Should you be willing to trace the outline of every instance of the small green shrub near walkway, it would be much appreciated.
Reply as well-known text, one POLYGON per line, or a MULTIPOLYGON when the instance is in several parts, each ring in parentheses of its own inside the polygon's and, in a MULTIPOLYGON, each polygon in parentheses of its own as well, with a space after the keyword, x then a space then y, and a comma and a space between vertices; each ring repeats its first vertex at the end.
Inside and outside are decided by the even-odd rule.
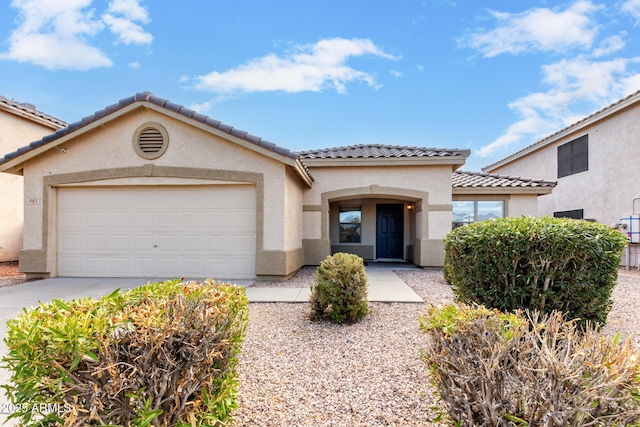
POLYGON ((2 362, 12 373, 11 382, 5 388, 15 411, 11 418, 18 417, 24 426, 85 425, 154 426, 214 426, 226 424, 237 405, 236 398, 237 381, 236 365, 248 320, 248 303, 243 288, 207 280, 203 283, 171 281, 150 284, 125 292, 115 292, 98 300, 88 298, 67 302, 56 300, 23 313, 7 323, 7 353, 2 362))
POLYGON ((312 310, 312 318, 327 317, 336 323, 353 322, 360 320, 368 314, 368 304, 367 279, 363 259, 356 255, 344 253, 337 253, 322 260, 315 274, 315 286, 311 286, 310 302, 312 310))
POLYGON ((551 218, 518 217, 483 221, 459 227, 448 234, 445 240, 445 276, 458 300, 467 303, 476 303, 504 311, 528 309, 549 313, 555 310, 565 313, 567 319, 578 319, 583 326, 587 321, 603 325, 612 306, 611 294, 616 282, 622 250, 627 244, 627 238, 618 231, 601 224, 578 220, 551 218))

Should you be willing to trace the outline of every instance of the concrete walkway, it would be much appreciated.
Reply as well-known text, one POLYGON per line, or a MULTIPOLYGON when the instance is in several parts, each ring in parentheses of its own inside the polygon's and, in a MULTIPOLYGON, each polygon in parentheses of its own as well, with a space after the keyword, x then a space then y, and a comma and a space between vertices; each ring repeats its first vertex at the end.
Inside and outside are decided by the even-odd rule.
MULTIPOLYGON (((372 302, 398 302, 421 303, 425 301, 418 295, 392 271, 392 268, 396 268, 397 264, 390 265, 380 264, 371 264, 365 267, 368 283, 368 300, 372 302)), ((283 287, 273 288, 254 288, 248 285, 246 292, 249 301, 254 303, 261 302, 275 302, 308 303, 310 295, 310 288, 287 288, 283 287)))

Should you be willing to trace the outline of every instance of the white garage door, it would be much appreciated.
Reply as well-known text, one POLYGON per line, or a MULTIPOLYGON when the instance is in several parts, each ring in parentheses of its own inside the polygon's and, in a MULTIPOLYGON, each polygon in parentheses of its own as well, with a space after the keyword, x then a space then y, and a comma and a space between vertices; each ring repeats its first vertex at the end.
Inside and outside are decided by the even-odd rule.
POLYGON ((251 279, 255 277, 256 205, 255 187, 247 185, 219 186, 94 188, 60 188, 58 192, 58 275, 63 276, 87 277, 212 278, 219 279, 251 279))

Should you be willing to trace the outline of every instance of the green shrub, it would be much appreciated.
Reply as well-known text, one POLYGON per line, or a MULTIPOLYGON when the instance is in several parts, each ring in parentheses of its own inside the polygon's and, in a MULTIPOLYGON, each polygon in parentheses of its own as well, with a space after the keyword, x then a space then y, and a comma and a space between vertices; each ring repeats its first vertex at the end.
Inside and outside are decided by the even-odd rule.
POLYGON ((353 322, 361 319, 368 313, 367 288, 367 280, 363 260, 355 254, 337 253, 322 260, 315 274, 315 286, 311 286, 311 294, 310 301, 312 309, 312 317, 326 316, 336 323, 341 323, 345 321, 353 322))
POLYGON ((428 312, 420 321, 421 327, 430 338, 422 356, 424 361, 430 368, 430 375, 438 390, 439 398, 449 419, 457 425, 472 426, 608 426, 637 425, 640 421, 640 355, 630 339, 621 343, 618 336, 610 340, 601 336, 590 325, 584 330, 578 329, 575 321, 565 322, 560 312, 543 315, 521 311, 507 314, 481 307, 470 307, 463 305, 450 305, 438 308, 431 306, 428 312))
POLYGON ((3 360, 5 367, 12 371, 11 384, 4 386, 17 412, 11 417, 19 417, 24 426, 82 425, 159 426, 212 426, 225 424, 231 417, 231 411, 238 406, 235 398, 237 386, 236 365, 248 319, 248 304, 243 288, 208 280, 203 283, 171 281, 150 284, 125 292, 117 291, 98 300, 88 298, 66 302, 56 300, 39 306, 7 322, 7 354, 3 360))
POLYGON ((627 240, 623 234, 602 224, 570 219, 521 217, 483 221, 457 228, 445 237, 445 275, 458 299, 466 303, 477 303, 504 311, 510 311, 521 308, 541 311, 547 313, 557 310, 566 314, 567 318, 579 318, 582 324, 588 320, 603 325, 612 306, 611 294, 616 282, 622 249, 626 246, 627 240))

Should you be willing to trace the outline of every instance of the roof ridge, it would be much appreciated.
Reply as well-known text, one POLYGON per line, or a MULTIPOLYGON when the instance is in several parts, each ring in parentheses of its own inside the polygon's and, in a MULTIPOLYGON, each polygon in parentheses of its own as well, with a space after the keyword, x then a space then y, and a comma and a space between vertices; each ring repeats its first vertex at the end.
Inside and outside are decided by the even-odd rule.
POLYGON ((448 148, 426 147, 418 146, 385 144, 369 143, 363 143, 359 144, 349 145, 344 146, 328 147, 315 149, 303 150, 299 152, 300 154, 304 153, 321 152, 329 151, 334 150, 339 150, 356 148, 369 147, 387 148, 402 149, 400 148, 408 149, 431 150, 461 151, 465 151, 464 150, 448 148))
POLYGON ((0 103, 5 104, 12 108, 17 109, 46 121, 50 122, 57 127, 62 127, 67 126, 67 122, 45 113, 40 111, 36 109, 34 105, 29 103, 22 103, 8 98, 4 96, 0 95, 0 103))

